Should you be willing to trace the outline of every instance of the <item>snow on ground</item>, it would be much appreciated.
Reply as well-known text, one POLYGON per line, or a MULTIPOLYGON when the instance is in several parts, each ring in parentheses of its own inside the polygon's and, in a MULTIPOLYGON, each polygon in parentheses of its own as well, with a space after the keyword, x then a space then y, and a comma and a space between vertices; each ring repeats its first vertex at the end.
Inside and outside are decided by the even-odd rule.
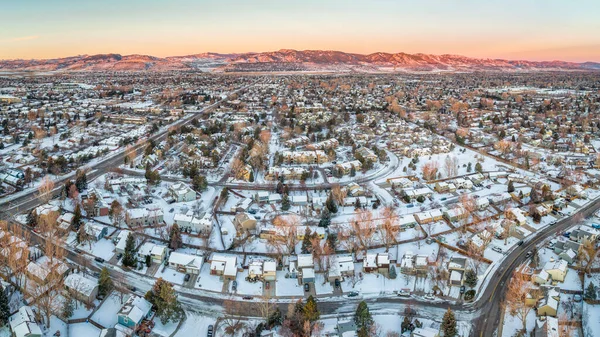
POLYGON ((285 278, 286 272, 284 271, 277 271, 276 288, 276 296, 303 296, 304 294, 303 286, 299 285, 297 278, 285 278))
POLYGON ((210 275, 210 263, 204 263, 201 270, 196 282, 195 287, 215 292, 222 292, 223 286, 223 282, 220 276, 210 275))
POLYGON ((8 326, 8 325, 1 328, 0 329, 0 337, 11 337, 11 332, 8 326))
POLYGON ((596 336, 600 329, 600 305, 594 305, 588 304, 584 302, 583 305, 582 323, 583 325, 583 336, 588 337, 596 336))
POLYGON ((113 257, 115 253, 115 247, 112 241, 104 238, 96 242, 93 242, 90 250, 90 246, 88 243, 84 243, 77 246, 78 248, 87 252, 97 257, 103 258, 105 261, 109 261, 113 257))
POLYGON ((72 319, 77 319, 86 318, 92 313, 93 309, 94 308, 86 309, 86 308, 84 304, 78 302, 77 304, 76 302, 77 308, 73 311, 73 315, 69 318, 72 319))
POLYGON ((102 304, 98 310, 94 314, 94 315, 90 318, 99 324, 105 327, 113 327, 118 321, 117 314, 120 310, 123 304, 128 298, 128 296, 123 296, 123 303, 121 303, 120 296, 117 292, 113 292, 102 304))
POLYGON ((68 327, 66 323, 57 317, 55 316, 51 316, 50 321, 50 326, 45 332, 44 330, 44 334, 46 337, 53 336, 58 330, 61 336, 69 336, 68 333, 68 327))
POLYGON ((325 278, 325 274, 320 273, 315 275, 315 281, 314 283, 317 295, 323 295, 332 294, 334 290, 333 287, 329 281, 328 283, 325 278))
MULTIPOLYGON (((507 310, 504 316, 504 320, 502 330, 502 337, 510 337, 514 336, 516 332, 522 328, 522 323, 519 318, 511 316, 507 310)), ((526 320, 527 331, 531 331, 534 327, 536 320, 536 314, 534 310, 531 310, 528 314, 526 320)))
POLYGON ((180 328, 175 335, 175 337, 201 336, 206 336, 209 325, 215 325, 215 319, 211 317, 206 317, 194 312, 186 311, 186 319, 180 328))
MULTIPOLYGON (((260 296, 263 294, 263 282, 249 282, 245 280, 248 275, 248 270, 244 270, 243 272, 237 274, 237 294, 243 295, 247 295, 260 296)), ((230 291, 233 284, 230 282, 230 291)))
POLYGON ((169 323, 163 325, 160 319, 155 317, 154 321, 155 325, 153 329, 152 328, 152 333, 155 334, 162 336, 167 337, 171 336, 175 331, 176 330, 179 323, 179 321, 172 322, 174 321, 168 322, 169 323))
POLYGON ((70 336, 79 336, 92 337, 96 337, 100 335, 101 330, 96 327, 90 323, 80 323, 76 324, 70 324, 68 329, 69 335, 70 336))
POLYGON ((185 282, 184 281, 185 273, 182 273, 168 267, 164 268, 162 266, 158 268, 158 270, 154 276, 157 279, 162 277, 165 280, 171 283, 181 285, 185 282))

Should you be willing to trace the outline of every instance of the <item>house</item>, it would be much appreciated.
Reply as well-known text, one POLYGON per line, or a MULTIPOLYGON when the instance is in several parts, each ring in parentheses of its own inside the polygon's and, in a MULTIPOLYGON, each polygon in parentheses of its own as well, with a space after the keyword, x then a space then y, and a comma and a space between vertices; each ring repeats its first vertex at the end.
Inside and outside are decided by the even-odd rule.
POLYGON ((290 198, 291 205, 300 206, 308 205, 308 199, 307 195, 292 195, 290 198))
POLYGON ((324 163, 328 161, 328 157, 326 153, 321 150, 309 151, 282 151, 282 158, 286 164, 320 164, 324 163))
POLYGON ((375 162, 377 162, 378 158, 378 156, 370 149, 365 147, 361 147, 356 150, 356 154, 361 158, 362 158, 366 161, 375 162))
POLYGON ((425 224, 433 222, 433 218, 430 212, 426 211, 422 212, 416 213, 415 212, 414 217, 419 224, 425 224))
POLYGON ((136 330, 140 323, 145 319, 149 319, 152 313, 152 304, 143 298, 136 295, 132 295, 121 308, 117 315, 118 317, 118 324, 119 324, 131 329, 136 330))
POLYGON ((581 225, 575 229, 571 231, 570 239, 583 244, 586 240, 588 241, 595 242, 598 238, 599 233, 600 235, 600 230, 586 225, 581 225))
POLYGON ((307 229, 309 230, 311 235, 316 235, 318 238, 323 239, 325 238, 326 234, 325 228, 321 227, 313 227, 309 228, 308 226, 304 227, 298 227, 297 230, 297 236, 298 240, 303 240, 307 229))
POLYGON ((558 260, 554 261, 550 261, 545 264, 543 268, 550 276, 553 281, 563 282, 565 278, 568 271, 568 265, 567 261, 563 260, 558 260))
POLYGON ((569 250, 564 251, 559 254, 559 258, 565 261, 567 261, 568 264, 572 264, 575 260, 577 256, 577 252, 571 249, 567 249, 569 250))
POLYGON ((145 242, 139 247, 138 251, 138 255, 142 262, 147 260, 149 258, 156 263, 161 263, 165 260, 168 249, 166 246, 149 242, 145 242))
POLYGON ((486 209, 489 205, 490 203, 488 199, 483 197, 482 197, 475 199, 475 202, 477 209, 481 211, 482 210, 486 209))
POLYGON ((159 224, 163 223, 164 214, 161 208, 154 209, 134 208, 126 211, 125 221, 128 226, 132 227, 155 226, 159 224))
POLYGON ((412 227, 416 226, 417 222, 415 218, 412 214, 407 214, 409 215, 404 215, 399 217, 397 223, 400 228, 400 229, 404 230, 408 228, 412 228, 412 227))
POLYGON ((233 255, 219 254, 213 254, 210 267, 210 275, 216 275, 221 276, 226 279, 235 280, 237 276, 237 256, 233 255))
POLYGON ((542 293, 543 297, 537 302, 537 316, 548 316, 555 317, 557 316, 558 308, 560 301, 560 288, 556 287, 546 286, 542 286, 540 289, 542 293))
POLYGON ((245 212, 241 212, 241 213, 236 214, 233 220, 233 222, 234 226, 238 229, 248 230, 252 230, 256 229, 256 225, 257 221, 254 217, 254 216, 250 214, 245 212))
POLYGON ((272 260, 265 260, 267 261, 259 260, 254 260, 249 262, 248 269, 248 277, 255 280, 274 281, 276 280, 276 261, 272 260))
POLYGON ((390 265, 389 253, 367 253, 363 261, 363 271, 367 273, 374 272, 388 272, 390 265))
POLYGON ((543 319, 544 320, 538 319, 535 325, 533 331, 532 337, 560 337, 560 333, 558 320, 556 317, 548 316, 543 319))
POLYGON ((507 212, 507 218, 513 220, 519 225, 524 225, 527 223, 526 212, 518 208, 510 208, 507 212))
POLYGON ((183 183, 174 183, 169 186, 168 193, 171 198, 176 202, 187 202, 191 201, 196 200, 196 192, 187 185, 183 183))
POLYGON ((205 213, 205 217, 200 218, 194 216, 193 210, 192 212, 191 210, 186 213, 178 213, 174 215, 173 219, 173 223, 178 225, 181 230, 186 231, 192 231, 196 232, 201 233, 209 232, 212 227, 212 220, 210 214, 205 213), (209 218, 206 218, 207 214, 209 218))
POLYGON ((64 281, 65 289, 74 297, 78 300, 85 303, 90 304, 95 300, 98 294, 98 281, 88 278, 81 274, 77 273, 72 273, 66 277, 64 281))
POLYGON ((401 273, 405 274, 414 275, 423 275, 427 273, 429 264, 427 255, 416 255, 411 251, 406 251, 402 257, 400 261, 400 269, 401 273))
POLYGON ((259 191, 255 193, 255 201, 259 203, 263 203, 268 202, 270 193, 268 192, 270 191, 259 191))
POLYGON ((427 327, 420 327, 422 328, 417 328, 411 332, 410 336, 413 337, 439 337, 439 331, 435 329, 427 327))
POLYGON ((204 260, 202 256, 193 255, 184 253, 177 252, 173 252, 169 255, 168 262, 169 266, 174 269, 180 272, 193 275, 199 274, 204 260))
POLYGON ((35 261, 30 261, 26 269, 26 273, 30 279, 41 285, 46 283, 47 280, 51 275, 55 277, 49 278, 54 280, 62 278, 69 271, 69 267, 62 261, 55 259, 52 263, 49 258, 44 256, 35 261))
POLYGON ((84 226, 86 233, 96 241, 98 241, 105 237, 108 233, 108 227, 94 222, 92 221, 88 221, 84 226))
POLYGON ((336 164, 334 167, 335 172, 336 172, 341 175, 350 175, 353 169, 355 173, 361 170, 362 170, 362 164, 361 162, 357 160, 352 160, 354 161, 350 161, 342 163, 336 164))
POLYGON ((467 259, 463 257, 451 257, 448 263, 449 281, 450 285, 454 285, 461 286, 463 283, 463 279, 464 273, 466 269, 467 259))
POLYGON ((315 278, 314 265, 314 260, 312 254, 298 254, 296 263, 297 269, 299 272, 298 276, 301 278, 302 283, 307 283, 314 282, 315 278))
POLYGON ((354 276, 355 271, 354 267, 354 263, 353 259, 351 255, 335 255, 331 261, 330 266, 328 270, 328 282, 334 282, 336 278, 341 281, 344 277, 350 277, 354 276))
POLYGON ((9 317, 9 325, 12 332, 12 337, 39 337, 44 336, 41 329, 35 320, 35 315, 31 307, 27 306, 22 306, 16 313, 9 317))
POLYGON ((124 254, 127 238, 131 232, 127 230, 121 230, 117 236, 115 240, 115 249, 116 253, 120 254, 124 254))
POLYGON ((454 208, 445 210, 443 213, 444 218, 451 222, 455 222, 465 218, 468 216, 467 212, 461 207, 456 207, 454 208))

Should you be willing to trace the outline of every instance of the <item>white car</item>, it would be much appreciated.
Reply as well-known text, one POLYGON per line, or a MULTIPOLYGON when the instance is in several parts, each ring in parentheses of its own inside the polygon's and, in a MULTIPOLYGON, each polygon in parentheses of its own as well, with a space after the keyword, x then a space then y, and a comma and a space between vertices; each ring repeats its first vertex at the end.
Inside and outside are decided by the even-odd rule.
POLYGON ((493 249, 492 250, 499 253, 503 253, 503 250, 499 247, 495 246, 491 248, 493 249))

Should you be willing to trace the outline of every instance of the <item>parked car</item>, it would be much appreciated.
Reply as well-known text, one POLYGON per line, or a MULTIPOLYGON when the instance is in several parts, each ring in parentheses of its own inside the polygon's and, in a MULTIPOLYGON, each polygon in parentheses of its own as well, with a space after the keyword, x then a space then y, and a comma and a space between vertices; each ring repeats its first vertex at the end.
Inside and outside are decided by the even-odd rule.
POLYGON ((247 300, 251 300, 254 298, 251 296, 243 296, 242 299, 247 300))
POLYGON ((429 293, 427 293, 424 297, 425 299, 430 300, 435 300, 435 296, 433 294, 429 293))
POLYGON ((104 263, 105 261, 104 259, 99 257, 95 257, 94 260, 99 263, 104 263))
POLYGON ((491 248, 493 249, 492 250, 499 253, 503 253, 503 250, 499 247, 495 246, 491 248))
POLYGON ((130 286, 128 287, 130 291, 135 292, 137 291, 137 288, 133 286, 130 286))
POLYGON ((411 296, 410 295, 410 290, 408 289, 402 289, 398 292, 398 296, 407 297, 411 296))
POLYGON ((185 282, 188 282, 190 280, 191 276, 190 274, 185 274, 184 279, 185 282))
POLYGON ((581 302, 582 300, 582 296, 578 294, 576 294, 573 296, 573 300, 576 302, 581 302))
POLYGON ((209 325, 208 328, 207 333, 207 337, 213 337, 214 326, 213 325, 209 325))
POLYGON ((270 283, 271 282, 267 281, 265 283, 265 289, 270 289, 270 283))
POLYGON ((526 254, 526 258, 528 258, 532 256, 533 255, 532 251, 528 251, 526 254))
POLYGON ((352 291, 353 292, 349 292, 347 296, 350 297, 357 297, 359 295, 358 292, 352 291))
POLYGON ((339 279, 335 279, 334 281, 334 285, 337 289, 338 288, 342 285, 341 284, 339 279))
POLYGON ((304 286, 304 291, 307 292, 310 290, 310 285, 307 283, 305 283, 304 286))
POLYGON ((600 224, 593 223, 592 226, 592 227, 596 229, 600 229, 600 224))
POLYGON ((464 294, 466 290, 466 288, 463 284, 460 288, 460 294, 464 294))
POLYGON ((525 241, 521 240, 517 243, 519 247, 520 246, 524 243, 524 242, 525 241))
POLYGON ((238 281, 234 280, 232 282, 232 290, 235 291, 237 290, 237 282, 238 281))

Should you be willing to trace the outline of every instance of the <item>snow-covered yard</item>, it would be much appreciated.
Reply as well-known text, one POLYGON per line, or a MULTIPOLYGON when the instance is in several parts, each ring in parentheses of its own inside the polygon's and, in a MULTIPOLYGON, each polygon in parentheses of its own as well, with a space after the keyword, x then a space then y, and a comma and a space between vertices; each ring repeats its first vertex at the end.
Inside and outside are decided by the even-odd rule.
POLYGON ((154 276, 156 278, 162 278, 167 281, 174 284, 181 285, 184 283, 185 273, 183 273, 168 267, 164 268, 163 266, 160 266, 154 276))
POLYGON ((123 296, 123 303, 121 303, 120 296, 117 292, 113 292, 110 296, 105 299, 100 308, 96 311, 92 317, 92 320, 105 327, 113 327, 118 321, 117 315, 121 308, 123 304, 128 298, 128 296, 123 296))

